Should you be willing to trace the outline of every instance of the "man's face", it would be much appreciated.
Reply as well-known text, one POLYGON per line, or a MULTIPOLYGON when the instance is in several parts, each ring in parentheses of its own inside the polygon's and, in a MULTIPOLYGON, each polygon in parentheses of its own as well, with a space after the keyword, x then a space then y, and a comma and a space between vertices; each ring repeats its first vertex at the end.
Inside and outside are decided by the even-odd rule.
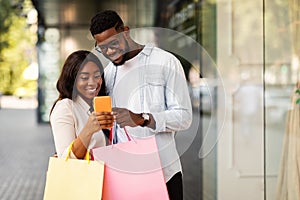
POLYGON ((128 43, 127 42, 124 36, 124 32, 117 32, 114 27, 113 27, 101 33, 94 35, 94 37, 96 41, 98 50, 107 58, 112 61, 115 65, 122 65, 127 60, 127 56, 129 49, 128 43))

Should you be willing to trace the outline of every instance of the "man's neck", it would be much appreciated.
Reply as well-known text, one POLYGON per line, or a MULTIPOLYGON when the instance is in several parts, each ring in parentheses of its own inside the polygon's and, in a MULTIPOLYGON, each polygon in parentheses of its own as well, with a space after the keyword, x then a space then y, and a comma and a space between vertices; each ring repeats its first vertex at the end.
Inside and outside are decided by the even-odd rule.
POLYGON ((145 45, 142 45, 135 42, 133 42, 130 46, 130 51, 128 53, 128 59, 130 59, 134 57, 142 51, 145 45))

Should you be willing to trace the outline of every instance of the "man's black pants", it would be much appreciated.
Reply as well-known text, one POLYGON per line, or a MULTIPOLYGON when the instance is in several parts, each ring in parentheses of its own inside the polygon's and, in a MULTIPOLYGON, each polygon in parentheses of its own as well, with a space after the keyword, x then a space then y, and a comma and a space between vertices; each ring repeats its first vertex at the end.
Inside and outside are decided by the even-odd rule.
POLYGON ((167 188, 170 200, 183 200, 183 187, 182 178, 182 174, 181 172, 177 172, 167 183, 167 188))

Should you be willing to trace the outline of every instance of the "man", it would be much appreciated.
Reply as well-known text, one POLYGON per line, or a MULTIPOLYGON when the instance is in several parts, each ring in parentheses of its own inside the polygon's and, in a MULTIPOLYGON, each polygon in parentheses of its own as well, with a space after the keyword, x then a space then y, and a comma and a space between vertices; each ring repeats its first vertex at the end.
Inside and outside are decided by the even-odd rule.
POLYGON ((183 199, 182 176, 182 170, 180 161, 175 142, 174 136, 176 131, 187 129, 190 125, 192 120, 192 109, 185 77, 182 66, 177 58, 171 54, 159 48, 149 45, 141 45, 134 41, 130 36, 129 27, 125 26, 119 15, 115 11, 107 10, 95 15, 91 21, 90 31, 96 41, 96 49, 111 61, 105 69, 105 78, 108 91, 113 100, 113 111, 116 116, 117 127, 114 129, 116 132, 114 143, 128 141, 125 131, 132 137, 144 137, 155 135, 158 147, 168 191, 170 199, 183 199))

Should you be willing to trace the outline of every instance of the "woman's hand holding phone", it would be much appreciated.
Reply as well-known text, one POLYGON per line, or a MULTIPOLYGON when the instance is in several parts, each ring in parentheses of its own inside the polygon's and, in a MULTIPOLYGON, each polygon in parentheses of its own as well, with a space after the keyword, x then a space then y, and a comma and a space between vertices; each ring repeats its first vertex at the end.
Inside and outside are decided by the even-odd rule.
POLYGON ((112 107, 111 98, 108 96, 96 96, 98 97, 94 97, 94 102, 93 100, 94 107, 94 111, 93 113, 96 117, 99 122, 102 129, 108 129, 113 127, 114 119, 114 117, 112 113, 112 107))

